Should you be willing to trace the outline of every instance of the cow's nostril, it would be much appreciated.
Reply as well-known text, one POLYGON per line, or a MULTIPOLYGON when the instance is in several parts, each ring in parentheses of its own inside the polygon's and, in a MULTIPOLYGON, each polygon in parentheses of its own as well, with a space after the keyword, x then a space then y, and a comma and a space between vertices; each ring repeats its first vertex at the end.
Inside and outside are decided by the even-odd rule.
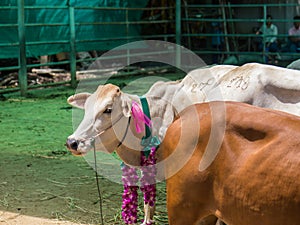
POLYGON ((66 144, 69 149, 73 150, 77 150, 78 148, 78 144, 77 140, 73 139, 68 139, 66 144))

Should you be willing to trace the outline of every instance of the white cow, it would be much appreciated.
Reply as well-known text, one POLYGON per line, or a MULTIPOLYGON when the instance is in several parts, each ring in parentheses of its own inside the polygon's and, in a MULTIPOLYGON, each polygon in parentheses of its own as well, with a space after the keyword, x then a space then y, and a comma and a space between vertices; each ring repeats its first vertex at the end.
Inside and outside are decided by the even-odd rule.
MULTIPOLYGON (((192 98, 193 102, 204 102, 216 100, 234 101, 243 102, 262 107, 275 109, 297 115, 300 115, 300 71, 269 65, 254 63, 250 63, 234 68, 219 78, 217 82, 203 90, 199 88, 194 88, 199 84, 199 80, 184 86, 184 92, 189 94, 190 98, 192 98)), ((196 77, 198 70, 194 70, 187 75, 182 82, 185 83, 186 78, 189 79, 196 77)), ((202 81, 204 83, 208 81, 207 77, 206 80, 202 81)))
MULTIPOLYGON (((114 151, 124 137, 124 132, 128 118, 132 114, 130 112, 132 101, 136 101, 140 105, 139 96, 125 93, 121 91, 119 87, 111 84, 100 85, 94 94, 86 93, 81 93, 68 97, 68 103, 75 107, 80 108, 85 110, 85 115, 82 122, 74 133, 68 138, 67 143, 68 148, 76 155, 84 154, 91 150, 94 139, 91 137, 101 136, 101 143, 99 138, 95 139, 96 149, 110 152, 114 151)), ((228 72, 237 67, 229 65, 217 65, 215 66, 198 69, 193 75, 188 75, 183 81, 176 81, 164 82, 160 81, 155 83, 144 96, 146 97, 149 105, 152 122, 152 135, 157 137, 162 141, 168 127, 172 122, 176 114, 189 105, 193 104, 193 99, 191 99, 182 92, 180 90, 196 83, 209 89, 221 77, 228 72), (202 82, 209 80, 206 85, 202 82), (182 99, 182 101, 177 100, 182 99)), ((142 150, 140 143, 143 134, 135 134, 131 136, 128 133, 121 146, 117 148, 117 152, 124 147, 136 150, 142 150), (140 138, 133 138, 133 136, 138 137, 140 138)), ((130 159, 126 159, 126 155, 120 155, 124 162, 130 165, 134 165, 138 166, 140 163, 140 155, 136 156, 135 160, 130 159)), ((149 223, 150 219, 148 215, 144 220, 144 224, 149 223)), ((145 211, 148 211, 147 205, 145 211)))
MULTIPOLYGON (((156 82, 145 95, 148 101, 151 117, 153 121, 152 128, 153 135, 163 140, 168 127, 172 122, 176 114, 191 104, 205 102, 213 100, 228 100, 244 102, 263 107, 277 109, 299 115, 300 89, 300 71, 291 70, 272 66, 254 63, 250 63, 240 67, 232 66, 215 66, 207 68, 198 69, 191 72, 180 82, 156 82)), ((68 98, 68 102, 73 106, 81 108, 85 110, 85 114, 81 123, 77 129, 67 140, 67 145, 71 152, 75 154, 84 154, 92 149, 94 143, 97 150, 111 152, 115 151, 126 164, 134 166, 140 166, 140 152, 142 148, 140 141, 144 133, 139 134, 135 132, 133 121, 128 119, 131 115, 131 110, 132 102, 134 101, 140 104, 139 97, 122 92, 119 87, 111 84, 99 86, 97 90, 92 94, 86 93, 77 94, 68 98), (131 128, 128 133, 126 128, 127 124, 131 128)), ((151 219, 147 212, 143 224, 149 223, 151 219)), ((146 204, 146 212, 150 208, 146 204)))

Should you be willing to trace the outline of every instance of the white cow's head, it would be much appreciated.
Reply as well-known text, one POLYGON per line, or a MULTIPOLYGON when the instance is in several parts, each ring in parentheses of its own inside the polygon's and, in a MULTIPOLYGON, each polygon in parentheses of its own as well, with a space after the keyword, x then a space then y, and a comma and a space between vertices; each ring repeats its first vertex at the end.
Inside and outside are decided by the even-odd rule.
POLYGON ((123 129, 128 121, 128 117, 130 117, 131 109, 131 100, 126 94, 122 93, 119 87, 111 84, 104 85, 100 85, 96 91, 92 94, 88 93, 81 93, 68 97, 68 103, 75 107, 85 110, 84 118, 74 133, 68 137, 66 145, 71 152, 76 155, 84 154, 93 148, 94 144, 98 150, 112 152, 118 144, 120 139, 116 133, 118 133, 118 127, 123 129))

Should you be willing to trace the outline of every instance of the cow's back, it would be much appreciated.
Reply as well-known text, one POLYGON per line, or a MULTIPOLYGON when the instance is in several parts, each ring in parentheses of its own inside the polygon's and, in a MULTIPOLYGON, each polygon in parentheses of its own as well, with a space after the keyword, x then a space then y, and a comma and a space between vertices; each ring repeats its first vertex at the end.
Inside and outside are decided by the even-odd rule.
POLYGON ((218 83, 208 94, 207 98, 211 101, 217 100, 234 101, 245 102, 257 106, 265 108, 270 108, 298 115, 300 115, 300 90, 299 86, 300 78, 300 71, 275 66, 256 63, 247 63, 230 71, 222 77, 220 79, 218 83), (219 92, 222 92, 222 98, 218 97, 220 96, 219 92))
MULTIPOLYGON (((181 86, 175 94, 173 100, 173 104, 177 112, 181 112, 183 109, 192 104, 198 103, 202 103, 208 101, 207 97, 207 93, 218 83, 218 80, 230 71, 238 67, 237 66, 229 65, 213 65, 215 66, 210 66, 197 69, 191 71, 183 78, 181 82, 181 86)), ((218 100, 222 100, 221 92, 217 92, 214 94, 218 95, 218 100)))
POLYGON ((217 199, 217 204, 222 212, 233 221, 239 219, 242 221, 247 218, 251 221, 259 220, 261 224, 270 224, 272 216, 274 220, 272 224, 296 224, 296 221, 300 221, 300 179, 300 118, 281 112, 254 107, 248 105, 234 104, 231 106, 227 107, 226 115, 228 124, 219 157, 216 158, 214 167, 218 174, 215 181, 218 186, 219 191, 215 195, 222 198, 217 199), (231 208, 238 207, 241 210, 234 212, 231 208))
MULTIPOLYGON (((197 105, 184 110, 180 118, 172 124, 169 128, 162 147, 168 156, 175 150, 182 159, 185 151, 189 152, 190 156, 185 165, 173 176, 168 180, 167 185, 171 190, 176 186, 176 196, 173 190, 171 199, 176 199, 172 204, 174 209, 192 196, 199 196, 197 200, 193 199, 194 207, 190 207, 190 213, 202 214, 199 218, 208 214, 215 214, 229 224, 236 225, 245 224, 263 224, 267 225, 294 224, 300 220, 300 175, 300 122, 299 117, 277 111, 259 108, 241 103, 227 102, 225 107, 226 111, 225 117, 226 129, 222 139, 222 144, 215 159, 207 169, 201 172, 199 170, 199 164, 204 152, 212 149, 205 149, 210 137, 211 125, 220 125, 221 117, 217 117, 219 121, 212 122, 210 107, 221 102, 211 102, 197 105), (196 109, 200 127, 199 134, 195 116, 194 109, 196 109), (195 152, 189 149, 195 147, 195 152), (189 133, 183 138, 185 132, 189 133), (193 144, 197 141, 197 145, 193 144)), ((167 164, 167 175, 172 172, 178 162, 167 164)))

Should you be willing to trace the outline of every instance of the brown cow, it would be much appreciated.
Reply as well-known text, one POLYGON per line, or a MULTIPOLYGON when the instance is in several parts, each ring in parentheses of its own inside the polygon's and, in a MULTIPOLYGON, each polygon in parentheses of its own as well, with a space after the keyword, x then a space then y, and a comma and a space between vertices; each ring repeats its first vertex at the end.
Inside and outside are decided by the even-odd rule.
POLYGON ((226 115, 212 118, 212 110, 222 106, 224 102, 210 102, 191 106, 184 110, 181 115, 168 129, 164 140, 159 150, 163 154, 163 158, 173 160, 166 160, 165 167, 165 176, 169 177, 167 181, 167 205, 170 225, 198 225, 200 220, 213 214, 229 225, 299 225, 300 219, 300 117, 273 110, 260 108, 242 103, 225 102, 226 115), (207 148, 208 139, 215 139, 222 142, 215 159, 209 167, 203 170, 199 166, 204 154, 209 157, 211 149, 207 148), (211 136, 212 126, 221 127, 225 127, 224 133, 211 136), (182 168, 178 169, 178 165, 183 159, 187 162, 182 168))

